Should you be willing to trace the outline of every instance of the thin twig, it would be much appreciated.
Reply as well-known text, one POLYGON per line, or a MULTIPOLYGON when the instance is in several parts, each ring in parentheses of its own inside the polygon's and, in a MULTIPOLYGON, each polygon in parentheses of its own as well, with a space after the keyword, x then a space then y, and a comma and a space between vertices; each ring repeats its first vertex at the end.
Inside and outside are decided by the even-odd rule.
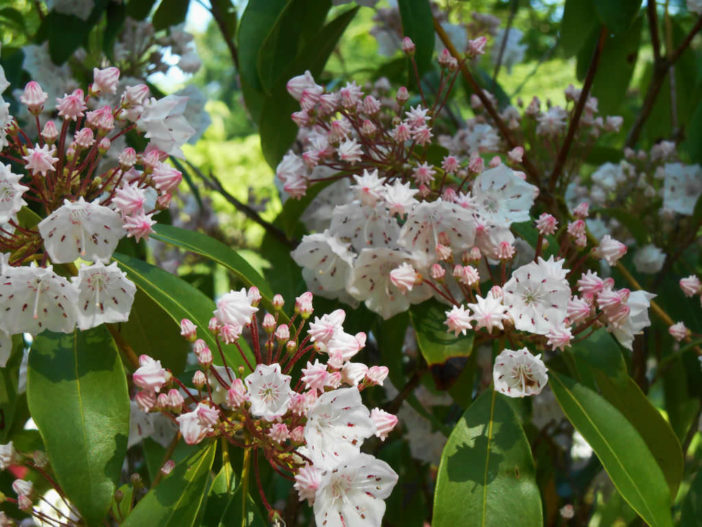
POLYGON ((601 30, 597 45, 593 54, 588 70, 587 75, 572 117, 563 143, 553 168, 549 181, 549 190, 553 191, 561 174, 567 158, 579 124, 580 119, 589 96, 590 91, 599 62, 600 57, 607 37, 607 28, 603 26, 601 30))
POLYGON ((390 413, 396 413, 398 412, 402 404, 409 396, 419 384, 423 375, 428 370, 425 365, 414 372, 413 376, 409 380, 395 398, 385 405, 384 410, 390 413))
POLYGON ((296 243, 288 238, 282 230, 262 218, 253 208, 242 202, 228 192, 224 187, 219 179, 211 173, 207 176, 187 159, 186 162, 190 167, 202 180, 209 188, 217 191, 238 210, 250 219, 262 227, 270 234, 283 244, 291 248, 295 247, 296 243))
POLYGON ((518 6, 518 0, 512 0, 510 12, 507 23, 500 46, 499 52, 495 66, 492 79, 495 84, 500 70, 503 58, 504 53, 509 35, 518 6))
MULTIPOLYGON (((504 121, 500 116, 498 112, 470 72, 465 63, 464 59, 455 47, 447 34, 438 21, 434 18, 434 27, 436 32, 444 46, 459 63, 462 75, 473 91, 480 100, 486 111, 497 127, 500 133, 510 149, 521 146, 513 137, 509 129, 504 121)), ((525 150, 522 159, 522 165, 527 176, 531 181, 538 185, 539 183, 539 174, 537 170, 528 158, 525 150)))
POLYGON ((116 325, 114 324, 106 324, 107 327, 119 349, 123 354, 128 364, 135 370, 139 368, 139 361, 137 356, 133 349, 126 341, 120 333, 116 325))
POLYGON ((641 133, 643 126, 650 115, 659 92, 667 74, 686 49, 688 48, 696 34, 702 29, 702 16, 700 16, 695 25, 678 47, 666 58, 661 57, 658 61, 654 61, 652 77, 640 112, 636 120, 629 131, 626 141, 626 146, 630 148, 635 147, 641 133))
POLYGON ((658 27, 658 23, 656 7, 656 0, 648 0, 647 5, 647 16, 652 45, 654 56, 654 61, 659 61, 661 56, 661 48, 658 27))
POLYGON ((220 31, 227 46, 233 62, 238 73, 239 70, 239 62, 238 51, 234 42, 234 40, 227 27, 226 22, 223 18, 224 16, 217 1, 211 0, 210 5, 210 11, 220 31))

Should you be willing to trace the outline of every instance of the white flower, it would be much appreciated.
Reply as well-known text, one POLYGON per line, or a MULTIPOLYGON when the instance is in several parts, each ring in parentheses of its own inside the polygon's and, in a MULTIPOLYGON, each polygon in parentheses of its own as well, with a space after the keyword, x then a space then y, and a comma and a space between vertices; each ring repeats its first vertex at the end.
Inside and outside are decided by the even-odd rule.
POLYGON ((680 163, 671 163, 664 166, 665 178, 664 182, 663 205, 663 209, 673 211, 683 215, 693 215, 695 205, 702 192, 702 168, 698 165, 684 165, 680 163))
POLYGON ((595 255, 605 260, 610 265, 615 265, 619 259, 625 255, 627 251, 626 245, 613 238, 608 233, 600 240, 600 244, 594 251, 595 255))
POLYGON ((414 197, 418 190, 411 187, 409 182, 403 184, 400 180, 396 180, 392 185, 384 185, 383 190, 382 197, 391 215, 397 215, 404 217, 418 202, 414 197))
POLYGON ((398 480, 398 476, 388 464, 367 454, 360 454, 342 462, 333 469, 324 472, 315 495, 314 511, 316 525, 327 527, 380 527, 386 506, 384 500, 388 498, 398 480))
POLYGON ((568 282, 564 277, 563 260, 554 261, 552 257, 547 261, 540 257, 537 262, 532 262, 519 268, 513 272, 509 281, 505 283, 503 302, 514 321, 516 329, 546 336, 551 326, 562 324, 567 315, 567 307, 572 294, 568 282))
POLYGON ((298 493, 300 501, 307 499, 311 503, 313 503, 315 495, 321 481, 322 471, 309 464, 301 468, 295 476, 295 482, 294 487, 298 493))
POLYGON ((317 233, 304 236, 302 242, 291 254, 293 260, 310 274, 314 275, 320 287, 326 291, 332 292, 344 289, 350 277, 353 254, 349 251, 347 246, 326 230, 324 233, 317 233))
POLYGON ((23 176, 11 173, 11 166, 0 163, 0 225, 11 220, 14 216, 26 203, 22 198, 24 192, 29 188, 18 183, 23 176))
POLYGON ((144 110, 137 122, 138 127, 146 132, 145 136, 160 150, 175 157, 184 158, 181 146, 196 132, 183 115, 189 98, 170 95, 159 100, 153 98, 144 105, 144 110))
POLYGON ((608 162, 602 165, 592 174, 591 179, 593 183, 606 191, 612 191, 616 189, 618 184, 622 181, 624 177, 622 168, 620 164, 615 164, 608 162))
POLYGON ((482 327, 486 328, 488 333, 492 333, 493 328, 504 329, 503 324, 503 320, 509 318, 506 312, 506 308, 500 299, 496 298, 490 291, 485 297, 476 296, 477 304, 467 304, 472 312, 470 319, 476 322, 476 330, 482 327))
POLYGON ((253 306, 251 300, 248 295, 246 289, 243 288, 239 291, 231 290, 220 298, 217 302, 217 308, 213 314, 222 324, 230 324, 238 327, 242 327, 250 323, 251 319, 258 310, 258 308, 253 306))
POLYGON ((629 309, 629 314, 627 318, 613 327, 608 328, 622 345, 632 351, 634 335, 642 333, 644 328, 650 326, 650 320, 648 314, 648 310, 651 300, 657 295, 641 290, 631 292, 627 300, 626 304, 629 309))
POLYGON ((181 433, 186 443, 190 445, 198 443, 204 439, 208 433, 213 432, 213 425, 207 419, 203 419, 203 410, 211 410, 200 402, 197 406, 192 412, 184 413, 176 418, 179 424, 181 433))
POLYGON ((374 206, 383 193, 383 181, 379 178, 377 169, 376 169, 369 173, 365 168, 362 175, 354 175, 355 184, 350 187, 357 192, 359 200, 366 206, 374 206))
POLYGON ((508 227, 511 223, 529 221, 529 212, 538 193, 538 189, 520 178, 506 165, 502 165, 485 171, 478 176, 473 183, 472 192, 473 199, 480 215, 492 224, 508 227))
POLYGON ((661 270, 665 261, 666 257, 665 253, 659 248, 652 244, 648 244, 638 250, 634 256, 633 261, 637 271, 646 274, 655 274, 661 270))
POLYGON ((343 330, 342 326, 346 315, 345 310, 338 309, 329 314, 325 314, 320 318, 315 316, 315 320, 309 324, 308 332, 312 341, 324 345, 326 345, 338 332, 343 330))
POLYGON ((436 253, 436 248, 439 243, 449 246, 453 251, 457 252, 468 249, 472 246, 475 238, 475 222, 469 211, 455 204, 439 199, 433 202, 422 202, 409 212, 406 222, 401 229, 398 241, 399 245, 411 252, 413 258, 420 267, 428 267, 437 260, 436 253))
POLYGON ((354 264, 353 272, 348 291, 354 297, 365 302, 366 306, 386 319, 408 309, 411 304, 420 302, 430 297, 433 293, 427 286, 414 286, 411 292, 403 293, 393 284, 390 278, 390 272, 404 262, 408 261, 408 255, 403 252, 385 248, 363 249, 354 264))
POLYGON ((38 227, 46 249, 49 255, 54 263, 70 263, 80 258, 92 261, 106 261, 110 259, 119 241, 125 234, 119 214, 111 209, 95 203, 88 203, 81 197, 78 201, 72 202, 65 200, 63 205, 39 223, 38 227))
POLYGON ((45 330, 67 333, 73 331, 77 316, 76 307, 78 300, 78 290, 67 280, 54 273, 51 266, 45 268, 22 266, 24 267, 7 267, 0 278, 0 303, 1 307, 0 328, 10 335, 24 332, 36 335, 45 330))
POLYGON ((291 377, 281 373, 280 364, 276 363, 270 365, 258 364, 254 372, 247 376, 244 381, 248 389, 251 405, 251 413, 256 416, 271 421, 287 412, 293 393, 290 387, 291 377))
POLYGON ((568 113, 564 109, 558 106, 553 106, 538 117, 538 125, 536 129, 537 134, 547 136, 556 136, 564 130, 567 124, 568 113))
POLYGON ((305 450, 316 467, 328 469, 347 458, 359 454, 361 441, 375 434, 376 428, 370 416, 369 410, 363 405, 359 390, 354 387, 349 387, 327 392, 323 394, 317 399, 308 412, 304 433, 306 444, 305 450))
POLYGON ((124 322, 128 320, 134 298, 136 287, 118 267, 116 261, 108 266, 101 263, 96 263, 90 266, 81 266, 78 276, 71 279, 79 292, 78 315, 78 326, 82 331, 106 323, 124 322))
POLYGON ((460 333, 465 335, 467 330, 471 329, 471 321, 470 312, 462 306, 454 306, 450 309, 452 310, 446 312, 446 319, 444 323, 448 326, 448 331, 453 331, 455 336, 456 336, 460 333))
POLYGON ((493 378, 495 390, 510 397, 522 397, 539 394, 548 381, 547 370, 539 355, 534 356, 525 348, 518 350, 505 349, 496 357, 493 369, 493 378))
POLYGON ((329 232, 345 243, 350 243, 352 248, 357 252, 370 247, 395 247, 400 230, 396 221, 388 212, 384 206, 380 205, 373 207, 360 206, 358 202, 354 202, 337 207, 334 213, 329 232))

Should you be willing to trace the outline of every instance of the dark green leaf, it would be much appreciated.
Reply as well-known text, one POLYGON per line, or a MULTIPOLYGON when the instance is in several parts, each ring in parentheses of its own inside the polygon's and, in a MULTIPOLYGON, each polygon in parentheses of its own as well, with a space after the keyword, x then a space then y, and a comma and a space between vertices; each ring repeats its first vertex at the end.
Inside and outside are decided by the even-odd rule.
POLYGON ((388 367, 390 379, 395 386, 403 386, 405 382, 403 372, 403 366, 402 362, 403 354, 402 350, 409 321, 408 313, 403 312, 387 320, 383 320, 377 317, 377 330, 373 332, 377 335, 378 346, 382 359, 382 364, 388 367))
POLYGON ((42 333, 35 338, 29 358, 27 393, 32 416, 40 432, 58 482, 89 525, 99 525, 108 511, 120 474, 127 447, 130 405, 125 373, 115 345, 108 331, 102 326, 85 332, 76 331, 71 334, 42 333))
POLYGON ((185 21, 186 18, 190 0, 162 0, 160 4, 154 13, 152 21, 155 30, 159 30, 168 28, 179 24, 185 21))
POLYGON ((473 345, 473 332, 469 332, 468 336, 463 335, 455 336, 448 332, 447 326, 445 325, 447 306, 433 299, 410 307, 410 318, 417 335, 418 346, 424 358, 430 366, 444 363, 451 358, 460 357, 468 357, 472 353, 473 345))
POLYGON ((122 29, 127 15, 127 7, 120 3, 110 2, 107 8, 106 24, 103 36, 103 50, 108 57, 112 58, 113 55, 114 43, 119 33, 122 29))
POLYGON ((242 88, 247 107, 251 113, 253 119, 256 123, 260 122, 263 105, 263 88, 258 75, 258 52, 280 13, 286 5, 286 0, 249 0, 242 16, 237 37, 239 56, 239 65, 242 88))
POLYGON ((690 120, 689 126, 687 132, 687 138, 684 145, 692 161, 698 163, 702 163, 702 104, 698 104, 694 113, 690 120))
POLYGON ((566 57, 572 57, 580 50, 589 34, 594 28, 597 22, 594 7, 591 0, 566 0, 563 17, 561 23, 559 41, 566 57))
POLYGON ((138 20, 142 20, 146 18, 149 14, 153 6, 156 2, 156 0, 129 0, 127 4, 127 15, 131 18, 138 20))
POLYGON ((155 488, 150 490, 134 509, 121 527, 133 527, 156 526, 163 527, 188 527, 193 525, 201 506, 216 450, 216 443, 211 442, 183 462, 177 464, 170 475, 166 476, 155 488))
POLYGON ((0 17, 9 21, 13 24, 19 29, 23 31, 25 30, 24 17, 20 12, 15 9, 8 7, 0 9, 0 17))
POLYGON ((128 322, 119 325, 119 332, 135 351, 137 355, 145 354, 162 362, 163 366, 171 370, 177 375, 183 371, 190 347, 180 334, 179 324, 162 309, 154 300, 139 289, 136 294, 128 322))
MULTIPOLYGON (((262 87, 266 94, 271 95, 276 86, 287 83, 288 78, 283 78, 289 66, 296 58, 299 50, 303 47, 305 37, 318 33, 331 6, 331 2, 327 0, 291 0, 283 9, 261 46, 258 53, 257 68, 262 87)), ((317 45, 324 44, 314 39, 317 45)))
POLYGON ((407 36, 411 38, 416 47, 415 59, 420 76, 431 68, 431 61, 434 49, 435 39, 433 21, 433 17, 429 0, 399 0, 398 5, 402 22, 403 36, 407 36))
POLYGON ((570 421, 594 450, 618 491, 622 496, 643 519, 653 527, 672 526, 670 510, 671 502, 670 493, 664 475, 646 444, 636 430, 618 410, 597 393, 569 378, 551 370, 549 374, 551 387, 562 409, 570 421))
POLYGON ((641 6, 642 0, 594 0, 595 11, 600 21, 607 27, 610 32, 618 33, 626 30, 629 28, 639 12, 641 6))
POLYGON ((480 527, 513 525, 539 527, 543 525, 541 500, 535 477, 535 469, 530 447, 519 421, 506 397, 488 389, 466 411, 453 430, 443 451, 437 479, 434 501, 433 527, 480 527))
POLYGON ((47 32, 49 43, 49 53, 52 61, 56 64, 61 64, 67 61, 76 49, 83 45, 90 31, 91 26, 81 19, 75 16, 62 14, 51 10, 42 23, 47 28, 47 32))
POLYGON ((268 285, 260 274, 243 258, 237 252, 221 242, 204 234, 197 232, 163 224, 159 224, 154 227, 153 237, 161 241, 201 255, 224 266, 231 271, 248 286, 256 286, 269 307, 272 308, 271 301, 273 294, 268 285))
MULTIPOLYGON (((613 114, 619 110, 619 106, 625 99, 628 87, 632 78, 637 59, 643 23, 643 17, 637 17, 633 24, 627 29, 608 37, 605 42, 592 87, 592 95, 598 99, 598 110, 604 115, 613 114)), ((592 55, 585 57, 589 65, 592 55)))
POLYGON ((21 334, 12 337, 13 344, 10 356, 4 366, 0 367, 0 444, 5 444, 11 439, 10 435, 17 424, 20 429, 24 427, 24 422, 18 422, 25 412, 22 412, 23 406, 26 407, 26 401, 22 394, 18 393, 19 371, 22 360, 24 344, 21 334))
POLYGON ((683 502, 682 507, 679 527, 700 527, 702 520, 702 470, 699 469, 691 484, 683 502))

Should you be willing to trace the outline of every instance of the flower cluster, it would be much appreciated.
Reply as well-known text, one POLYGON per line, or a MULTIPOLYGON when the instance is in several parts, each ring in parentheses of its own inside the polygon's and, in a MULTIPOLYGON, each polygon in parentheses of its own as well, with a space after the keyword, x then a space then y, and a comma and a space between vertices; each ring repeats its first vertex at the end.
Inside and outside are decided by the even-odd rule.
MULTIPOLYGON (((455 136, 440 136, 439 140, 448 151, 440 161, 429 157, 436 119, 455 76, 458 63, 446 53, 439 58, 442 73, 436 102, 430 107, 421 103, 408 108, 409 93, 402 87, 393 99, 378 92, 367 94, 352 82, 332 92, 317 84, 309 73, 290 79, 287 90, 302 106, 292 117, 300 127, 300 153, 288 152, 276 169, 285 191, 294 197, 304 195, 309 184, 335 181, 318 196, 321 203, 308 218, 321 231, 305 236, 291 256, 302 268, 308 286, 314 293, 351 303, 361 302, 386 319, 432 297, 453 306, 446 314, 446 326, 456 334, 477 331, 485 341, 507 335, 513 344, 561 351, 603 325, 629 350, 634 336, 648 326, 649 293, 616 288, 612 278, 603 278, 585 265, 588 260, 613 265, 627 252, 627 246, 607 234, 598 242, 588 238, 589 203, 583 202, 573 209, 574 219, 561 227, 554 216, 544 213, 534 223, 532 244, 514 235, 514 225, 527 223, 540 190, 520 171, 525 151, 519 146, 486 161, 482 155, 506 151, 483 112, 483 103, 476 97, 473 105, 478 115, 455 136), (547 248, 551 250, 550 258, 544 259, 547 248)), ((547 381, 544 362, 524 349, 504 351, 495 365, 495 388, 513 397, 538 393, 547 381)), ((524 128, 546 144, 565 135, 571 113, 553 105, 544 112, 535 98, 522 115, 513 107, 503 110, 501 117, 510 129, 524 128)), ((588 98, 576 134, 582 149, 604 131, 618 131, 622 119, 597 117, 597 99, 588 98)), ((569 102, 579 100, 580 92, 571 86, 566 93, 569 102)), ((402 47, 412 56, 411 41, 402 47)))
POLYGON ((136 288, 115 263, 108 265, 119 240, 126 236, 139 240, 148 236, 152 229, 154 213, 166 207, 181 180, 181 173, 163 162, 168 154, 175 154, 193 130, 182 117, 183 98, 148 99, 149 91, 145 85, 128 86, 122 93, 117 106, 95 106, 94 101, 99 94, 116 92, 120 74, 117 68, 95 69, 93 82, 85 94, 80 88, 55 100, 59 121, 41 119, 49 97, 38 82, 30 81, 22 93, 21 102, 34 117, 35 132, 25 131, 10 117, 0 131, 1 157, 10 164, 0 164, 0 296, 4 309, 0 325, 0 337, 5 351, 10 335, 20 333, 37 334, 44 330, 70 333, 75 326, 86 329, 108 322, 127 321, 136 288), (129 132, 140 129, 151 140, 145 152, 139 153, 127 146, 116 152, 113 146, 129 132), (76 272, 72 263, 84 262, 76 272), (55 264, 64 264, 57 273, 54 269, 55 264))
MULTIPOLYGON (((208 438, 221 437, 236 446, 260 452, 275 471, 294 482, 300 498, 313 504, 317 525, 380 525, 385 508, 384 499, 389 496, 398 476, 386 463, 360 451, 361 443, 372 435, 384 440, 397 423, 396 416, 377 408, 369 411, 361 399, 361 392, 368 387, 382 384, 389 371, 385 368, 350 361, 365 346, 365 333, 351 335, 343 330, 345 311, 338 310, 309 321, 313 311, 311 293, 305 293, 296 299, 294 316, 288 322, 282 312, 283 300, 278 294, 273 301, 274 313, 265 313, 260 324, 257 315, 260 297, 257 288, 247 290, 231 291, 220 298, 207 330, 217 349, 213 352, 203 338, 197 338, 198 329, 189 319, 181 322, 181 334, 192 343, 200 367, 191 379, 194 388, 188 388, 155 360, 147 356, 140 357, 140 367, 133 374, 134 384, 141 390, 133 397, 142 410, 167 416, 177 424, 186 443, 195 444, 208 438), (245 365, 233 369, 227 364, 225 346, 235 344, 245 365), (242 337, 247 332, 252 351, 244 351, 248 346, 242 337), (222 365, 214 365, 214 354, 221 358, 222 365), (305 359, 307 364, 295 370, 295 365, 305 359), (299 379, 293 380, 292 375, 298 371, 299 379)), ((276 514, 262 493, 262 499, 272 518, 276 514)))

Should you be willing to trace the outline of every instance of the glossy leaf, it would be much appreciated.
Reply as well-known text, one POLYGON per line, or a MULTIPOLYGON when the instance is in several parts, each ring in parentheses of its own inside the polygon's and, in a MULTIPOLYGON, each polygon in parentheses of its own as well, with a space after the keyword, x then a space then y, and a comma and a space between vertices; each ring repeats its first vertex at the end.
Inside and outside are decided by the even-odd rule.
POLYGON ((159 223, 154 228, 153 238, 203 256, 225 267, 231 271, 248 286, 256 286, 269 305, 273 295, 268 285, 261 275, 243 258, 237 252, 221 242, 204 234, 197 232, 159 223))
POLYGON ((417 335, 418 346, 424 358, 430 366, 444 363, 451 358, 460 357, 468 357, 472 353, 473 345, 473 332, 469 332, 467 336, 461 335, 455 336, 449 332, 445 323, 447 307, 435 300, 429 300, 410 308, 410 318, 417 335))
POLYGON ((540 494, 535 478, 535 469, 530 446, 518 419, 506 397, 489 389, 475 400, 459 421, 450 436, 443 452, 438 474, 434 500, 433 527, 502 527, 506 525, 518 525, 524 527, 539 527, 543 524, 540 494))
MULTIPOLYGON (((598 99, 598 109, 603 115, 615 114, 624 100, 633 75, 637 59, 643 24, 643 17, 637 17, 630 27, 606 39, 592 86, 592 95, 598 99)), ((589 65, 592 56, 591 52, 585 59, 589 65)))
POLYGON ((127 15, 131 18, 138 20, 142 20, 147 17, 156 1, 157 0, 129 0, 127 4, 127 15))
POLYGON ((551 387, 562 409, 570 421, 594 450, 618 491, 631 507, 648 523, 654 527, 672 526, 670 510, 671 502, 669 489, 664 475, 646 444, 637 431, 617 409, 597 393, 569 378, 551 370, 549 374, 551 387))
POLYGON ((128 322, 118 325, 119 332, 135 351, 138 355, 145 354, 162 362, 163 366, 173 371, 176 375, 182 372, 185 366, 190 347, 186 340, 181 337, 179 324, 162 309, 154 300, 139 289, 136 294, 128 322))
POLYGON ((330 0, 290 0, 282 11, 260 47, 258 54, 257 69, 264 92, 271 95, 276 85, 288 83, 289 78, 280 78, 287 70, 289 65, 296 59, 298 51, 303 47, 305 38, 315 34, 320 30, 331 5, 330 0))
POLYGON ((383 320, 378 317, 376 319, 377 328, 376 332, 378 343, 378 348, 382 358, 382 364, 388 367, 390 379, 395 386, 403 386, 405 382, 402 362, 403 354, 402 350, 409 321, 408 313, 403 312, 387 320, 383 320))
POLYGON ((125 372, 116 347, 107 329, 102 326, 85 332, 76 331, 70 334, 43 333, 35 338, 29 357, 27 393, 32 416, 40 432, 58 482, 89 525, 100 525, 109 508, 120 477, 123 460, 126 455, 130 406, 125 372))
POLYGON ((568 57, 574 56, 584 44, 585 40, 597 23, 594 7, 591 0, 566 0, 559 35, 559 43, 565 54, 568 57))
POLYGON ((22 360, 22 350, 24 346, 23 340, 21 335, 17 335, 12 337, 13 344, 10 356, 4 366, 0 368, 0 444, 6 444, 10 439, 10 435, 16 425, 22 428, 24 424, 21 417, 27 417, 26 400, 23 394, 18 393, 19 375, 19 371, 22 360))
POLYGON ((199 510, 202 504, 210 472, 214 459, 216 447, 216 443, 212 442, 185 460, 177 464, 171 473, 167 476, 154 488, 150 490, 134 509, 122 526, 127 527, 157 526, 162 527, 188 527, 194 525, 199 510))
MULTIPOLYGON (((137 259, 116 252, 113 257, 139 289, 148 296, 178 324, 182 318, 189 318, 198 328, 197 336, 205 341, 213 352, 214 363, 221 365, 222 361, 217 351, 217 343, 211 333, 207 330, 209 321, 215 308, 214 302, 199 290, 178 277, 164 270, 137 259)), ((245 364, 237 351, 229 346, 223 348, 229 366, 234 367, 245 364)), ((245 341, 241 338, 240 343, 242 348, 250 354, 245 341)))
POLYGON ((638 14, 643 0, 594 0, 595 11, 599 19, 611 32, 618 33, 628 29, 638 14))
POLYGON ((184 22, 187 14, 190 0, 162 0, 155 12, 152 21, 155 30, 165 29, 184 22))
POLYGON ((398 5, 402 22, 403 36, 407 36, 411 38, 416 47, 415 58, 420 75, 421 75, 431 67, 431 61, 434 49, 435 39, 433 23, 433 17, 429 0, 399 0, 398 5))
POLYGON ((241 79, 243 95, 253 119, 256 123, 260 122, 261 112, 264 98, 263 89, 258 73, 258 52, 280 13, 285 8, 286 0, 249 0, 242 16, 237 35, 237 40, 239 55, 239 72, 241 79))
POLYGON ((702 470, 699 470, 692 481, 682 504, 680 522, 680 527, 698 527, 702 521, 702 470))

